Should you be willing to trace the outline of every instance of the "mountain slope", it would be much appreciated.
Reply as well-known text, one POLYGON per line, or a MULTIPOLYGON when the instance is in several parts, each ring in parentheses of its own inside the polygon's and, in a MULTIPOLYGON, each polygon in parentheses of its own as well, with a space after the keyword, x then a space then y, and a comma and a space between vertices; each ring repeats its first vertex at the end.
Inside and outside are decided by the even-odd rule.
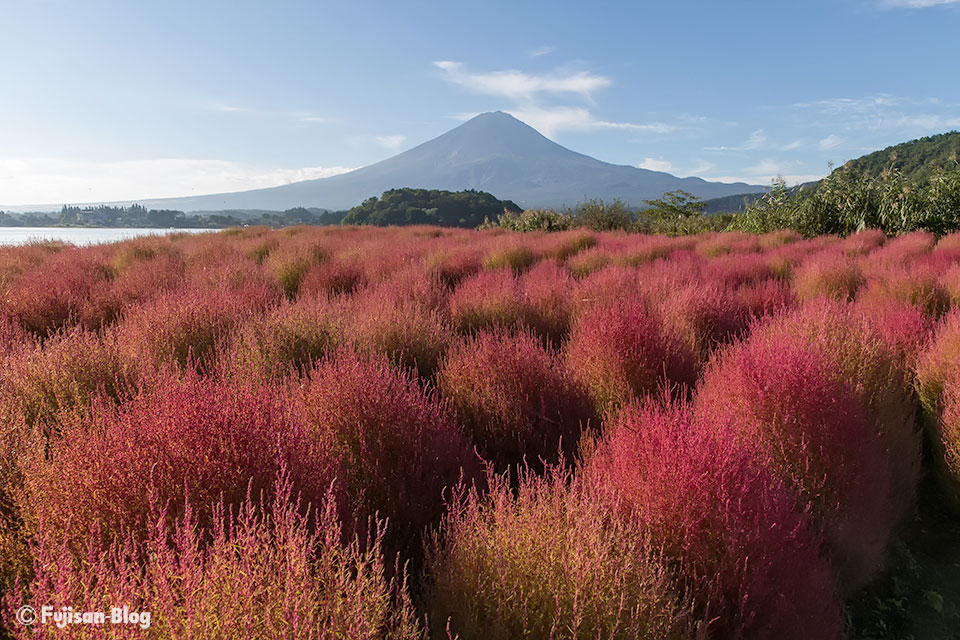
POLYGON ((921 180, 942 169, 956 169, 960 155, 960 132, 955 131, 922 138, 894 145, 849 161, 843 165, 843 169, 876 177, 886 170, 892 168, 898 169, 908 181, 921 180))
POLYGON ((668 190, 683 189, 704 199, 764 190, 758 186, 707 182, 699 178, 678 178, 669 174, 629 166, 609 164, 570 150, 549 140, 534 129, 503 112, 482 114, 436 138, 388 159, 341 175, 264 189, 226 194, 141 201, 148 208, 170 208, 183 210, 256 209, 281 210, 297 206, 345 209, 392 188, 410 187, 452 190, 474 189, 490 192, 499 198, 512 200, 522 207, 559 207, 594 197, 606 200, 620 198, 629 204, 639 206, 644 200, 658 197, 668 190))

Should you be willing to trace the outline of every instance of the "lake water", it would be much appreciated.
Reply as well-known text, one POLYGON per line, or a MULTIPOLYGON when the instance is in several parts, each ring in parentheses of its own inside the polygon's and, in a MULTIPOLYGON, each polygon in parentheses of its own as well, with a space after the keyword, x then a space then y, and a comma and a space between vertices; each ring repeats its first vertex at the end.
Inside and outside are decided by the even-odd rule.
POLYGON ((97 228, 45 227, 0 227, 0 245, 12 245, 41 240, 53 240, 67 242, 79 246, 113 242, 148 235, 166 235, 172 233, 200 233, 214 231, 218 229, 169 229, 147 228, 97 228))

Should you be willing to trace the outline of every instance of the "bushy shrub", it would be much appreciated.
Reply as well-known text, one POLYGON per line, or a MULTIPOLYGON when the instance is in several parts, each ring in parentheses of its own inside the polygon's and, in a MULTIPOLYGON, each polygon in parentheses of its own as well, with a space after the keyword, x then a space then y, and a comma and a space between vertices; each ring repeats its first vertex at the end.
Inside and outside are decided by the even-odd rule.
POLYGON ((612 256, 609 250, 602 246, 596 246, 580 252, 573 256, 567 259, 566 264, 567 268, 574 277, 581 278, 590 274, 600 269, 609 264, 612 260, 612 256))
POLYGON ((806 301, 822 296, 843 300, 853 300, 866 279, 859 264, 853 259, 831 252, 809 259, 796 269, 793 277, 794 287, 800 299, 806 301))
POLYGON ((341 302, 337 310, 345 341, 352 343, 360 350, 386 354, 393 363, 418 371, 421 376, 426 378, 433 375, 452 338, 452 329, 439 312, 425 307, 406 297, 391 284, 359 292, 349 299, 341 302))
POLYGON ((207 366, 212 362, 218 348, 222 346, 232 330, 258 310, 250 306, 251 301, 244 296, 242 291, 226 289, 209 289, 192 288, 172 291, 138 307, 128 310, 117 329, 121 351, 130 362, 142 362, 158 366, 168 362, 183 367, 190 365, 207 366))
POLYGON ((883 565, 895 524, 890 508, 890 472, 881 443, 867 417, 866 409, 853 388, 831 371, 831 363, 806 343, 765 336, 761 328, 751 339, 725 350, 706 372, 697 395, 697 412, 700 423, 715 428, 720 438, 736 440, 745 447, 755 447, 758 457, 798 494, 801 505, 813 515, 814 521, 829 544, 829 555, 838 574, 841 587, 848 594, 869 582, 883 565))
POLYGON ((0 378, 0 413, 5 421, 21 419, 28 429, 41 428, 45 433, 55 431, 63 413, 82 413, 89 410, 93 398, 100 394, 118 402, 132 386, 138 371, 123 362, 114 335, 109 333, 102 337, 83 329, 75 328, 54 335, 42 345, 21 349, 9 357, 0 378))
POLYGON ((490 270, 509 269, 518 274, 529 268, 536 260, 536 256, 532 249, 525 245, 512 241, 503 243, 497 243, 501 246, 495 246, 488 251, 483 260, 484 269, 490 270))
POLYGON ((599 412, 620 407, 633 399, 654 392, 663 383, 685 384, 691 387, 696 383, 696 356, 691 349, 665 331, 659 319, 647 310, 641 301, 627 299, 619 303, 599 305, 585 312, 574 324, 564 354, 567 366, 575 380, 587 388, 599 412))
POLYGON ((950 296, 948 290, 940 283, 940 273, 929 265, 915 264, 908 266, 900 264, 882 264, 871 270, 866 286, 860 291, 859 298, 868 301, 893 300, 916 306, 934 317, 939 317, 950 308, 950 296))
POLYGON ((609 491, 611 503, 642 523, 655 549, 660 549, 694 600, 705 638, 839 638, 842 620, 832 567, 820 554, 821 540, 795 508, 795 495, 757 462, 754 451, 733 440, 716 437, 712 429, 698 423, 687 408, 651 403, 641 407, 633 405, 621 412, 594 454, 586 471, 589 481, 609 491))
POLYGON ((441 367, 437 382, 444 396, 451 400, 481 453, 500 469, 525 461, 535 468, 540 468, 539 459, 555 464, 559 451, 570 457, 576 450, 581 434, 594 414, 586 391, 570 379, 557 355, 543 346, 534 336, 525 331, 510 333, 501 330, 493 332, 479 332, 454 345, 441 367))
POLYGON ((936 432, 938 439, 934 444, 934 450, 938 458, 935 463, 935 469, 942 486, 953 503, 954 509, 960 509, 960 367, 955 367, 945 381, 943 389, 943 409, 936 432))
POLYGON ((291 303, 286 302, 262 315, 249 318, 236 331, 233 344, 228 353, 229 361, 220 364, 230 370, 232 375, 243 376, 268 376, 286 372, 292 369, 301 371, 311 368, 316 361, 332 351, 343 342, 342 329, 338 326, 336 315, 330 305, 320 301, 305 299, 291 303))
POLYGON ((421 549, 421 537, 427 527, 439 523, 444 510, 444 496, 462 480, 472 481, 479 473, 479 463, 469 441, 461 434, 452 411, 411 374, 394 368, 383 356, 358 354, 351 351, 343 351, 322 361, 308 376, 297 400, 308 412, 313 429, 321 441, 330 443, 344 471, 342 485, 352 499, 360 502, 360 523, 376 514, 389 521, 385 547, 391 554, 400 551, 415 560, 421 549))
POLYGON ((771 340, 802 343, 808 345, 828 363, 832 374, 852 388, 861 397, 890 471, 891 487, 889 507, 894 515, 893 521, 900 524, 910 515, 915 505, 921 469, 921 439, 917 422, 917 404, 913 392, 913 377, 903 352, 897 349, 876 326, 877 318, 860 307, 823 298, 819 298, 796 310, 776 316, 757 331, 771 340))
POLYGON ((236 510, 228 501, 213 509, 209 530, 198 529, 194 496, 174 523, 162 505, 154 505, 149 514, 147 538, 103 542, 92 533, 86 544, 83 563, 53 540, 34 545, 34 578, 4 598, 3 620, 16 638, 51 638, 86 631, 103 638, 125 638, 143 634, 158 638, 249 637, 269 639, 308 638, 348 638, 362 640, 414 640, 423 636, 404 584, 387 579, 378 537, 363 551, 356 541, 343 545, 335 500, 331 496, 315 506, 315 512, 304 513, 289 482, 281 481, 275 489, 272 502, 260 494, 248 495, 236 510), (108 617, 106 625, 58 628, 52 624, 28 627, 15 623, 15 611, 26 604, 47 603, 57 612, 68 606, 75 612, 104 611, 108 617), (125 625, 109 623, 112 606, 150 615, 125 625))
POLYGON ((457 331, 465 333, 498 327, 510 327, 521 323, 527 315, 528 308, 516 277, 507 268, 494 271, 485 271, 465 279, 453 292, 450 297, 450 313, 453 325, 457 331))
POLYGON ((428 272, 435 273, 448 287, 455 287, 463 280, 481 270, 482 266, 482 254, 474 248, 463 247, 447 248, 426 256, 423 261, 428 272))
MULTIPOLYGON (((48 456, 40 447, 22 458, 24 485, 18 504, 29 529, 53 545, 62 540, 77 552, 94 530, 110 541, 131 535, 141 540, 146 534, 152 502, 169 507, 172 516, 181 516, 188 493, 198 509, 224 500, 227 505, 241 505, 249 488, 256 492, 270 488, 283 461, 298 492, 311 504, 321 504, 338 474, 338 462, 330 442, 315 435, 299 406, 290 403, 283 388, 270 383, 235 383, 202 377, 189 371, 179 376, 161 372, 135 397, 116 408, 100 401, 83 413, 61 413, 59 436, 50 444, 48 456)), ((210 513, 197 511, 198 519, 207 523, 210 513)))
POLYGON ((694 627, 647 541, 641 525, 628 519, 610 518, 602 504, 581 485, 569 486, 567 474, 553 473, 548 480, 524 473, 514 493, 506 476, 493 477, 488 496, 458 496, 445 520, 442 537, 435 538, 430 555, 429 613, 437 635, 443 635, 447 628, 463 640, 478 638, 500 640, 519 638, 584 638, 669 640, 694 637, 694 627))
POLYGON ((542 261, 520 277, 519 286, 525 301, 525 323, 535 332, 557 346, 565 339, 569 331, 573 306, 573 294, 575 283, 567 271, 554 261, 542 261))
POLYGON ((319 298, 332 297, 343 294, 350 294, 366 284, 366 276, 361 266, 352 261, 342 259, 334 257, 308 269, 302 276, 298 290, 300 296, 319 298))
MULTIPOLYGON (((67 249, 51 256, 41 265, 18 276, 7 287, 2 298, 3 312, 14 318, 26 329, 41 338, 50 335, 59 329, 73 325, 79 321, 82 308, 98 289, 107 287, 113 274, 105 259, 91 250, 67 249)), ((93 324, 99 324, 104 319, 90 316, 89 321, 93 324)))

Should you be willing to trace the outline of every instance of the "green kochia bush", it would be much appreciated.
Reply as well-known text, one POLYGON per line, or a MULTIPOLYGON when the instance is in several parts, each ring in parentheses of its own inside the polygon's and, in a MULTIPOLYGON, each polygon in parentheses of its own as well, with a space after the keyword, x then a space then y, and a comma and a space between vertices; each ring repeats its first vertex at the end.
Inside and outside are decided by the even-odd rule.
POLYGON ((570 485, 569 474, 556 472, 544 479, 522 472, 515 492, 507 476, 493 476, 487 497, 460 494, 451 506, 440 534, 434 540, 429 554, 428 611, 436 636, 444 638, 447 628, 463 640, 562 639, 591 638, 634 640, 678 640, 695 637, 695 624, 660 564, 639 522, 612 517, 599 499, 581 484, 570 485))

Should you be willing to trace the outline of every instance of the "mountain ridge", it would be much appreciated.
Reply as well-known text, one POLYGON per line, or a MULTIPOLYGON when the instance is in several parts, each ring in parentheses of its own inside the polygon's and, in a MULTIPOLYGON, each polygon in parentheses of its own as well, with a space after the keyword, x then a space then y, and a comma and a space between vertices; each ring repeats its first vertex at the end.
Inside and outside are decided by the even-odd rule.
POLYGON ((328 209, 348 209, 389 189, 406 187, 455 191, 470 189, 488 192, 503 200, 510 200, 525 208, 559 208, 594 198, 606 200, 621 199, 630 206, 641 207, 644 200, 660 197, 664 192, 682 189, 704 199, 766 190, 762 186, 739 183, 714 183, 696 177, 680 178, 670 174, 626 165, 611 164, 563 147, 507 113, 499 111, 480 114, 437 137, 384 160, 335 176, 240 192, 118 202, 113 204, 137 203, 149 208, 182 210, 191 212, 201 210, 252 209, 284 210, 295 207, 316 207, 328 209))

